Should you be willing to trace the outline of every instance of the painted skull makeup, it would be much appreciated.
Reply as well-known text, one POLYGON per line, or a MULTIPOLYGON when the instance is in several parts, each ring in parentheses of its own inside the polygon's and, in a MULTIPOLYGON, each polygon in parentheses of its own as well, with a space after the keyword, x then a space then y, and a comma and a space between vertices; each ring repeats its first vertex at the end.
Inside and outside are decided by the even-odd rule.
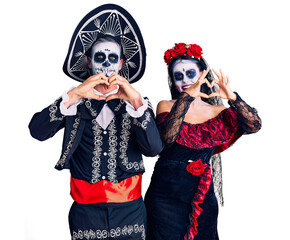
POLYGON ((92 47, 91 58, 91 64, 92 72, 93 74, 97 74, 103 72, 108 77, 113 73, 117 73, 119 72, 120 62, 120 54, 121 50, 119 45, 117 43, 111 42, 101 42, 96 44, 92 47))
POLYGON ((176 87, 179 92, 182 92, 196 82, 201 74, 199 68, 195 62, 191 60, 180 60, 174 65, 173 70, 173 77, 174 83, 176 87))

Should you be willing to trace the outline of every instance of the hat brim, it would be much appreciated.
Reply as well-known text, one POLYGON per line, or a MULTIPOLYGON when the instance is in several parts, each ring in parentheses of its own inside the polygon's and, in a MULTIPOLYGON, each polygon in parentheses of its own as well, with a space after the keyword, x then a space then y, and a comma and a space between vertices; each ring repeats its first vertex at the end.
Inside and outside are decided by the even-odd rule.
POLYGON ((114 4, 107 4, 100 6, 88 13, 80 22, 74 31, 63 67, 64 73, 75 80, 82 82, 92 75, 87 60, 88 51, 97 39, 103 37, 107 37, 118 38, 122 49, 123 57, 123 64, 119 74, 125 78, 131 83, 138 81, 142 76, 144 74, 146 62, 146 50, 141 32, 137 24, 131 15, 126 10, 119 6, 114 4))

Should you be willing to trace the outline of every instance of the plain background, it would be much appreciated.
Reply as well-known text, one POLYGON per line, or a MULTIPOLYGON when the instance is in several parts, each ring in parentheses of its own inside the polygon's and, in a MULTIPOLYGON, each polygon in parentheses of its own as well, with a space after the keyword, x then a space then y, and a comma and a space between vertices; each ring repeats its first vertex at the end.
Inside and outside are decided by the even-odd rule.
MULTIPOLYGON (((89 11, 104 3, 114 3, 122 6, 132 14, 141 29, 147 49, 147 67, 142 80, 133 85, 144 96, 148 96, 154 107, 161 100, 170 98, 167 82, 167 74, 166 65, 163 61, 163 52, 178 42, 195 43, 202 46, 205 58, 211 66, 217 69, 221 68, 230 76, 232 89, 237 91, 249 104, 257 108, 263 121, 262 130, 256 134, 242 137, 237 143, 222 155, 223 163, 225 207, 220 208, 219 222, 218 227, 221 240, 265 239, 289 239, 289 164, 289 89, 289 25, 290 19, 287 1, 247 0, 241 1, 219 0, 141 1, 125 0, 105 1, 90 0, 12 1, 1 4, 1 59, 1 161, 0 176, 1 192, 0 201, 0 239, 24 239, 29 240, 70 239, 67 216, 72 202, 69 192, 69 170, 58 171, 53 168, 61 152, 62 132, 58 133, 55 137, 44 142, 39 142, 31 137, 27 127, 32 115, 50 104, 66 90, 79 84, 66 76, 62 71, 62 67, 73 31, 79 22, 89 11)), ((146 172, 143 179, 143 195, 148 186, 156 158, 145 158, 146 172)))

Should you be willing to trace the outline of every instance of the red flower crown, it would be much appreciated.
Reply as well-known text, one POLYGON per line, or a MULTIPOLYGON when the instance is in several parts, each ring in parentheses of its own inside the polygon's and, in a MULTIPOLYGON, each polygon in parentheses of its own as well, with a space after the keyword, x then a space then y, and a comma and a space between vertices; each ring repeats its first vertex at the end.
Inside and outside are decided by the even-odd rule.
POLYGON ((172 59, 178 56, 185 55, 187 55, 191 57, 193 56, 195 58, 200 58, 202 55, 202 49, 199 45, 195 44, 175 43, 175 46, 172 48, 167 50, 164 54, 164 60, 168 66, 171 63, 172 59))

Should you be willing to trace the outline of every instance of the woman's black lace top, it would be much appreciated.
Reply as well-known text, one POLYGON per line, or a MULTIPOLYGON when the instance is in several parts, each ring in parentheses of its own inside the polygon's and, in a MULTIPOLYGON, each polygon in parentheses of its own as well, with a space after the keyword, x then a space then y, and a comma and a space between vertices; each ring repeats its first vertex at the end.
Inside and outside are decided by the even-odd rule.
POLYGON ((261 120, 257 113, 256 109, 250 107, 236 92, 237 98, 234 102, 229 101, 230 108, 223 110, 218 116, 200 124, 192 124, 184 122, 185 116, 194 98, 185 92, 182 92, 174 104, 170 112, 161 113, 157 117, 157 122, 161 130, 161 134, 166 146, 169 147, 177 140, 178 143, 194 148, 213 147, 222 144, 229 144, 228 140, 233 137, 234 134, 248 134, 257 132, 261 127, 261 120), (192 138, 186 140, 188 137, 192 138))

